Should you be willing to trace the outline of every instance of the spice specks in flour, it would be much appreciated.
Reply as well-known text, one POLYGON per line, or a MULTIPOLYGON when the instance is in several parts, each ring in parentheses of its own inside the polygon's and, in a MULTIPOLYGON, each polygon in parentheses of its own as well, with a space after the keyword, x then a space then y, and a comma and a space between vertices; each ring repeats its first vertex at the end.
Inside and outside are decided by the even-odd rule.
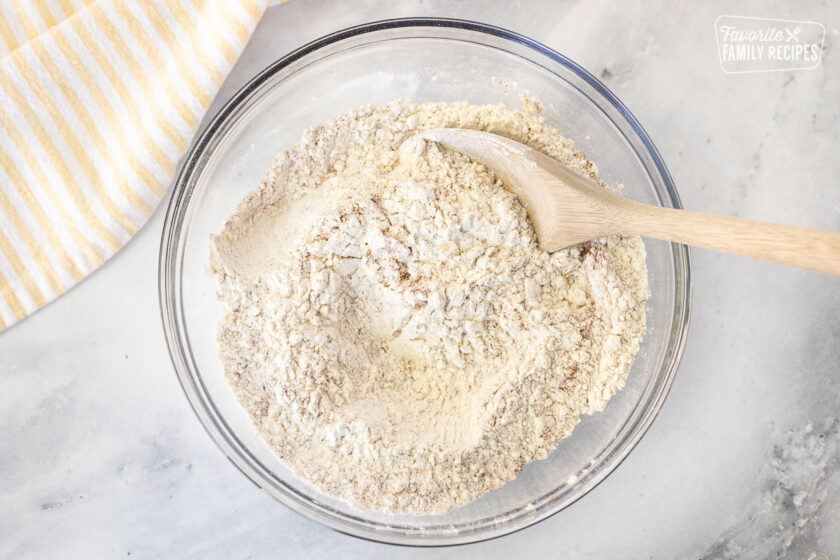
POLYGON ((279 155, 257 189, 244 199, 211 244, 212 269, 224 315, 218 329, 220 355, 229 382, 263 438, 288 466, 326 493, 346 500, 356 507, 400 513, 437 513, 470 501, 516 477, 525 464, 548 455, 586 413, 598 411, 623 384, 644 332, 647 289, 644 246, 638 237, 609 237, 550 254, 541 252, 524 208, 486 166, 429 142, 404 142, 419 131, 440 127, 474 128, 508 136, 546 153, 583 174, 594 175, 593 167, 567 140, 535 114, 494 106, 401 101, 354 110, 307 131, 297 145, 279 155))

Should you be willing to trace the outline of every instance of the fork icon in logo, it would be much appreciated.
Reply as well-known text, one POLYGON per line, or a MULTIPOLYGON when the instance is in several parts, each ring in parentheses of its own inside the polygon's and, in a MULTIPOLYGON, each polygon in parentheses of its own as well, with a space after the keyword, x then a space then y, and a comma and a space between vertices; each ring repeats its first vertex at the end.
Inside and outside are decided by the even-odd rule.
POLYGON ((798 43, 799 41, 798 35, 803 30, 797 26, 792 30, 789 28, 785 27, 785 31, 787 35, 786 42, 793 40, 798 43))

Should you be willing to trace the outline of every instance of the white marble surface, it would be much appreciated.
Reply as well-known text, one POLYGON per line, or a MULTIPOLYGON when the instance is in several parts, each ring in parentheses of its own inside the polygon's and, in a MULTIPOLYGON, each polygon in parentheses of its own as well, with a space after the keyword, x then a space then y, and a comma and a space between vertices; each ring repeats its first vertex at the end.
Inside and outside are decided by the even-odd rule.
MULTIPOLYGON (((0 558, 264 558, 422 558, 754 558, 835 559, 840 551, 840 279, 695 249, 694 317, 683 362, 660 416, 636 450, 606 481, 572 507, 527 530, 491 542, 443 550, 413 550, 370 543, 335 533, 293 513, 254 487, 222 456, 194 416, 176 380, 162 335, 157 298, 157 258, 163 214, 162 208, 134 240, 101 270, 53 304, 0 335, 0 558)), ((476 19, 525 33, 566 54, 603 79, 640 119, 661 151, 688 208, 840 230, 840 54, 837 50, 840 4, 827 2, 662 3, 633 7, 610 1, 459 2, 438 0, 340 2, 295 0, 270 10, 213 108, 261 68, 304 42, 348 25, 389 17, 433 14, 476 19), (734 14, 821 21, 828 30, 823 62, 817 70, 749 75, 724 75, 718 65, 713 22, 719 14, 734 14)))

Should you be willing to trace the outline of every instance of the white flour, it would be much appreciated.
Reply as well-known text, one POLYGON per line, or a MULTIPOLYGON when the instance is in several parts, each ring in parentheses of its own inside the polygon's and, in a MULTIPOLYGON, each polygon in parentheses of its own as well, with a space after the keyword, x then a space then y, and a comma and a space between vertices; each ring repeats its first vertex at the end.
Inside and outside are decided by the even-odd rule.
POLYGON ((354 111, 306 132, 300 144, 280 154, 256 191, 245 198, 211 245, 215 282, 226 313, 218 328, 221 356, 228 379, 263 437, 287 464, 326 493, 343 498, 359 508, 406 513, 439 513, 474 499, 514 478, 527 462, 546 457, 577 424, 581 414, 599 411, 622 385, 644 332, 647 285, 643 246, 639 237, 611 237, 549 255, 540 251, 524 208, 484 166, 432 143, 402 142, 418 131, 438 127, 478 128, 520 140, 595 178, 594 166, 537 116, 496 106, 398 102, 354 111))

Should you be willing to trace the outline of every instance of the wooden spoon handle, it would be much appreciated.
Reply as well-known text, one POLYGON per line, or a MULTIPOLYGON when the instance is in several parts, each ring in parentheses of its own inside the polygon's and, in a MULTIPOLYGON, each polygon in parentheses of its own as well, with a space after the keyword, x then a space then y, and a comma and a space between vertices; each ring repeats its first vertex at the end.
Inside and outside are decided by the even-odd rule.
POLYGON ((632 209, 621 216, 627 225, 624 229, 629 233, 697 246, 836 275, 840 275, 840 233, 768 223, 739 218, 713 215, 690 211, 669 209, 634 203, 632 209))

